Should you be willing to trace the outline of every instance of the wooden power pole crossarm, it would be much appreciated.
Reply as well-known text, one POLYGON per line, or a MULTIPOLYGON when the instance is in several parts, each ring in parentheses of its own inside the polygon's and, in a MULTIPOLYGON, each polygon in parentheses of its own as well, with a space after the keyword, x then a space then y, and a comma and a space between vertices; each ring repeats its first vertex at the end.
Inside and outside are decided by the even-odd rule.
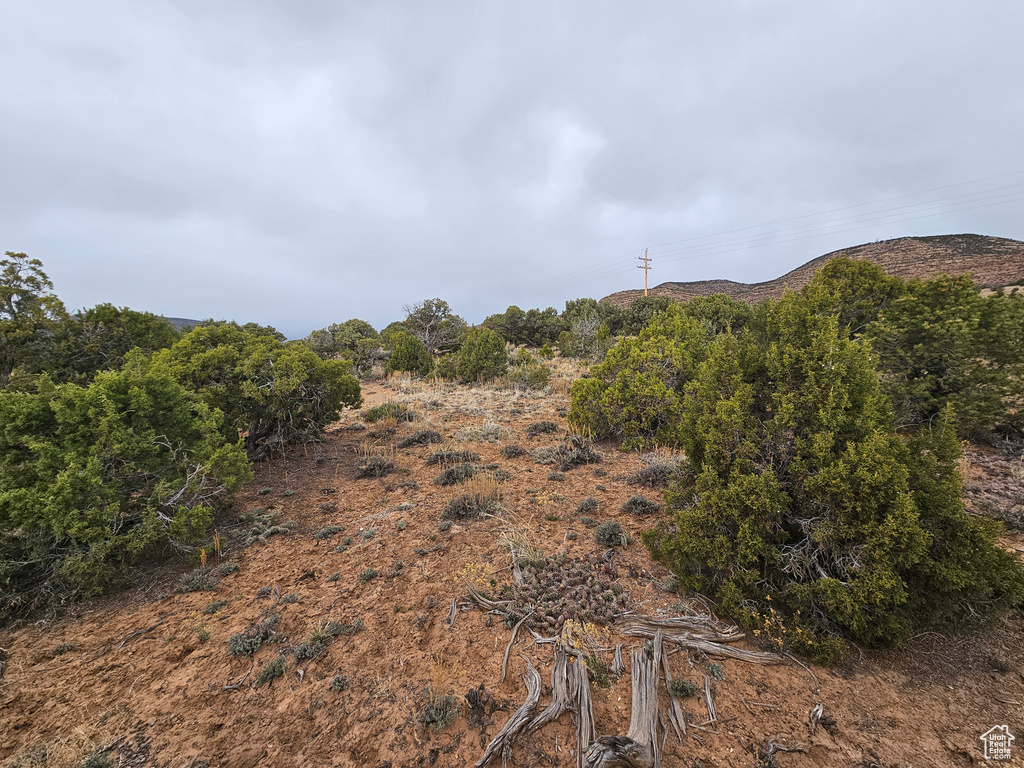
POLYGON ((639 260, 644 262, 643 265, 637 265, 639 269, 643 269, 645 273, 644 280, 645 281, 644 292, 645 297, 648 296, 648 272, 651 268, 649 263, 653 260, 648 257, 647 253, 648 251, 645 247, 644 256, 639 259, 639 260))

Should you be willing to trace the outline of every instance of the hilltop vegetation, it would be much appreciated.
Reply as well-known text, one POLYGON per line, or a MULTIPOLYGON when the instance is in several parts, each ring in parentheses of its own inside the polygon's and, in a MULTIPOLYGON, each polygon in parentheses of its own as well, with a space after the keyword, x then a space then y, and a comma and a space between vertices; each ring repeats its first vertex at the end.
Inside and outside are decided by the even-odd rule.
POLYGON ((957 463, 961 454, 957 434, 992 437, 1021 435, 1020 384, 1024 370, 1024 301, 1019 297, 982 297, 966 277, 903 282, 872 264, 840 259, 829 262, 806 288, 752 308, 723 296, 694 300, 661 313, 636 337, 623 340, 574 387, 570 422, 578 429, 621 440, 625 448, 657 444, 682 448, 688 460, 673 476, 667 495, 673 522, 648 533, 644 539, 690 589, 715 596, 723 609, 750 628, 769 628, 781 641, 817 658, 837 658, 845 637, 870 646, 891 646, 926 624, 959 622, 970 616, 995 615, 1024 599, 1024 573, 1017 558, 997 547, 998 525, 964 513, 957 463))

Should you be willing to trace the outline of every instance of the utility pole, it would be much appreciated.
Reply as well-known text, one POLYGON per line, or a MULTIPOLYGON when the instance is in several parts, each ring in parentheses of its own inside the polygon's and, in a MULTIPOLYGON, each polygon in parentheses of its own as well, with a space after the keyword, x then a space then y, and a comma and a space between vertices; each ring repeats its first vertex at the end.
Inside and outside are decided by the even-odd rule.
POLYGON ((645 262, 642 266, 638 264, 637 267, 644 270, 645 274, 644 279, 645 283, 644 292, 644 297, 648 296, 648 273, 652 259, 648 258, 647 253, 648 249, 646 247, 644 251, 644 256, 638 260, 645 262))

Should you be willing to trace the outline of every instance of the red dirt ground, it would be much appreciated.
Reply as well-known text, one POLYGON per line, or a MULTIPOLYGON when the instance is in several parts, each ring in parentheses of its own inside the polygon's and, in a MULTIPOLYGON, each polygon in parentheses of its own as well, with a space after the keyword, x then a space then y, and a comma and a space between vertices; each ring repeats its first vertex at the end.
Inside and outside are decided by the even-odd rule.
MULTIPOLYGON (((322 442, 256 466, 256 475, 218 525, 227 542, 223 559, 241 565, 212 590, 182 593, 176 585, 188 565, 140 573, 133 589, 75 608, 64 616, 0 632, 0 647, 9 654, 0 681, 0 760, 9 766, 74 766, 103 746, 121 766, 472 766, 524 696, 522 653, 531 658, 547 682, 554 651, 520 632, 506 681, 500 682, 502 656, 511 634, 499 619, 471 606, 458 574, 490 566, 498 582, 509 582, 509 556, 499 537, 505 517, 473 521, 438 530, 443 505, 459 490, 432 484, 437 471, 423 460, 437 445, 395 450, 396 441, 426 425, 512 474, 502 488, 506 514, 548 555, 565 547, 572 556, 604 552, 574 511, 586 496, 600 499, 599 521, 616 518, 634 539, 649 524, 618 509, 637 489, 626 482, 642 459, 603 444, 601 464, 569 470, 560 482, 528 455, 505 460, 499 450, 509 442, 533 449, 558 442, 559 433, 526 439, 526 426, 545 418, 563 426, 568 387, 562 379, 549 394, 519 394, 496 388, 438 388, 400 381, 366 386, 367 407, 389 400, 409 402, 421 416, 389 437, 349 428, 361 420, 352 412, 322 442), (460 697, 482 683, 504 705, 481 730, 463 715, 439 733, 417 722, 427 684, 460 697), (364 631, 341 637, 316 659, 299 663, 289 654, 285 675, 265 686, 251 687, 262 669, 326 621, 363 622, 364 631), (277 641, 263 645, 252 659, 229 655, 227 640, 272 609, 280 613, 277 641), (275 507, 279 522, 296 521, 295 528, 244 548, 236 516, 256 507, 275 507), (398 471, 379 480, 353 478, 360 454, 375 450, 394 457, 398 471), (455 441, 459 430, 488 424, 500 433, 496 441, 455 441), (313 536, 328 525, 346 526, 325 542, 313 536), (445 621, 453 598, 461 607, 452 628, 445 621), (364 584, 359 575, 370 567, 380 575, 364 584), (218 612, 202 612, 214 600, 226 601, 218 612), (334 550, 348 535, 354 538, 345 552, 334 550)), ((1024 740, 1024 619, 1014 613, 980 636, 921 634, 899 651, 859 654, 833 669, 788 662, 769 668, 726 659, 714 694, 719 723, 665 742, 664 766, 754 766, 753 748, 770 740, 807 751, 775 754, 779 766, 963 766, 983 764, 980 734, 1002 723, 1024 740), (835 724, 811 736, 807 714, 819 701, 835 724)), ((671 615, 681 596, 665 590, 666 572, 636 540, 616 556, 620 579, 637 613, 671 615)), ((514 766, 574 766, 574 730, 567 713, 516 749, 514 766)), ((629 672, 593 693, 597 732, 624 734, 629 725, 629 672)), ((674 676, 692 676, 703 660, 681 651, 671 658, 674 676)), ((683 701, 693 724, 708 720, 703 699, 683 701)), ((1007 534, 1007 547, 1024 549, 1020 534, 1007 534)), ((613 642, 637 643, 612 632, 613 642)), ((659 491, 639 490, 660 501, 659 491)))

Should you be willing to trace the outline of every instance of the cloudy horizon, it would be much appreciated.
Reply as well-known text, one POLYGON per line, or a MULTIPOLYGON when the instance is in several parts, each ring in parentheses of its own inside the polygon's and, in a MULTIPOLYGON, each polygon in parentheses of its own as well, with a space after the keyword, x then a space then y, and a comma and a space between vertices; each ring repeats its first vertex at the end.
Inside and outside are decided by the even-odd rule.
POLYGON ((39 257, 69 309, 109 302, 169 316, 230 318, 273 325, 291 338, 357 316, 379 327, 404 316, 401 306, 438 296, 473 324, 513 303, 527 309, 644 286, 634 260, 647 246, 654 260, 650 283, 711 279, 767 281, 829 251, 893 236, 969 233, 1024 239, 1022 50, 1016 38, 1024 23, 1024 5, 1003 0, 982 5, 925 2, 837 4, 803 2, 478 4, 179 1, 142 3, 111 0, 96 7, 68 2, 9 4, 0 14, 1 248, 39 257))

